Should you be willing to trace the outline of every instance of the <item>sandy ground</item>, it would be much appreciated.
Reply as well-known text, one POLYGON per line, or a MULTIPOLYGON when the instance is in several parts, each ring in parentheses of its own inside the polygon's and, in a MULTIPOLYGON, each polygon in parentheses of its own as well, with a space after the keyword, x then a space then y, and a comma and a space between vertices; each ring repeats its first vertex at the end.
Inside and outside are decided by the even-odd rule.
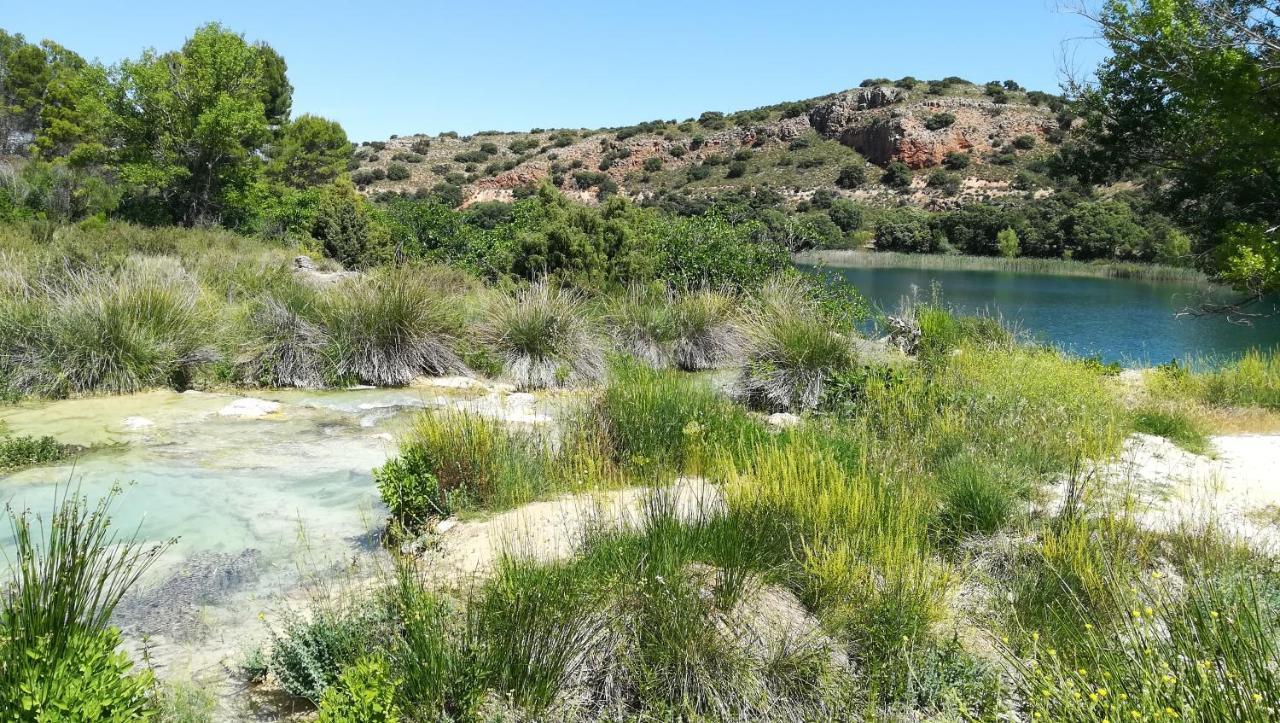
POLYGON ((1265 551, 1280 550, 1280 435, 1226 435, 1212 437, 1213 457, 1191 454, 1163 438, 1136 433, 1127 440, 1118 460, 1093 468, 1095 479, 1113 489, 1131 485, 1147 506, 1139 514, 1139 521, 1153 529, 1171 529, 1181 524, 1215 523, 1223 532, 1235 535, 1255 548, 1265 551))

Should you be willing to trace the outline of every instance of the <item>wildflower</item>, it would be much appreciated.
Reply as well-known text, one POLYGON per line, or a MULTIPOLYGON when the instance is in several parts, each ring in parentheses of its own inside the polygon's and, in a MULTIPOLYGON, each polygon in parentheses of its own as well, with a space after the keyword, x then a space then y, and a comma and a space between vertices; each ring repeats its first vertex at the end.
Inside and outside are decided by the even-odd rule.
POLYGON ((1149 606, 1147 606, 1144 611, 1148 618, 1149 617, 1153 617, 1154 615, 1154 609, 1149 606))
POLYGON ((1260 694, 1255 692, 1254 694, 1253 692, 1252 698, 1255 703, 1257 702, 1261 702, 1263 698, 1264 697, 1260 694))

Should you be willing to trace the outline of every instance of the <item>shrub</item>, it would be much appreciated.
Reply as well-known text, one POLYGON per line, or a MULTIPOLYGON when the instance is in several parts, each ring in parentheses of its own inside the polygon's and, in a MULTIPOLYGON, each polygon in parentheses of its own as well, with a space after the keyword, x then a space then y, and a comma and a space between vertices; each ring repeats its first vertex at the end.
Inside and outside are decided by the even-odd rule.
POLYGON ((689 181, 698 181, 708 179, 711 175, 712 171, 710 166, 700 164, 688 167, 686 170, 686 175, 689 181))
POLYGON ((352 666, 343 671, 337 684, 326 689, 320 700, 318 722, 323 723, 397 723, 402 715, 396 699, 396 692, 399 681, 393 677, 385 660, 378 657, 367 656, 361 658, 352 666))
POLYGON ((0 707, 17 721, 85 720, 119 722, 145 719, 153 714, 151 673, 135 673, 127 654, 115 650, 121 643, 118 631, 109 625, 114 608, 166 548, 166 544, 144 545, 135 538, 118 538, 110 526, 109 510, 119 490, 112 490, 91 508, 86 499, 68 493, 59 499, 48 525, 39 525, 43 539, 36 541, 30 513, 9 511, 12 534, 12 579, 0 601, 0 695, 0 707))
POLYGON ((944 192, 946 195, 953 196, 960 192, 963 183, 957 174, 941 169, 936 169, 929 174, 927 182, 928 187, 938 189, 944 192))
POLYGON ((773 281, 763 289, 755 308, 751 309, 745 324, 748 342, 747 360, 740 373, 737 390, 739 396, 752 406, 770 411, 813 410, 823 398, 823 388, 832 375, 849 367, 854 359, 850 341, 821 310, 801 283, 790 281, 773 281))
POLYGON ((29 436, 5 436, 3 426, 0 426, 0 472, 7 472, 30 466, 49 464, 67 457, 68 449, 50 436, 35 437, 29 436))
POLYGON ((285 617, 280 630, 270 629, 272 643, 267 665, 278 684, 289 693, 319 705, 329 687, 337 683, 344 669, 352 665, 373 646, 385 641, 378 638, 387 631, 387 621, 382 611, 368 605, 359 609, 350 601, 325 602, 315 606, 310 616, 292 614, 285 617))
POLYGON ((426 155, 430 149, 431 141, 426 138, 419 138, 414 141, 410 147, 413 152, 422 155, 426 155))
POLYGON ((828 215, 840 230, 846 233, 852 232, 861 228, 863 223, 863 213, 861 207, 851 201, 843 199, 838 199, 833 201, 828 211, 828 215))
POLYGON ((336 376, 340 380, 378 385, 402 386, 421 374, 436 375, 464 372, 465 367, 453 348, 462 321, 454 300, 432 286, 430 278, 413 268, 384 270, 366 277, 346 281, 321 297, 320 316, 331 337, 336 376))
POLYGON ((911 185, 912 178, 912 173, 910 168, 904 163, 900 161, 892 161, 887 167, 880 180, 885 185, 894 188, 905 188, 911 185))
POLYGON ((442 414, 422 413, 401 440, 399 455, 374 471, 374 479, 398 529, 416 531, 430 520, 446 517, 463 510, 512 506, 535 498, 553 485, 552 459, 544 447, 544 441, 506 428, 498 421, 466 413, 442 414))
POLYGON ((668 154, 675 158, 682 158, 687 152, 686 148, 682 145, 672 145, 668 150, 668 154))
POLYGON ((1016 136, 1012 142, 1013 146, 1018 149, 1027 150, 1034 148, 1036 145, 1036 139, 1034 136, 1027 134, 1016 136))
POLYGON ((875 231, 876 248, 882 250, 916 253, 933 253, 937 248, 937 240, 930 224, 931 219, 928 213, 915 208, 903 207, 883 215, 877 223, 875 231))
POLYGON ((746 174, 749 165, 744 161, 735 160, 729 163, 726 173, 726 179, 738 178, 746 174))
POLYGON ((386 176, 388 180, 396 181, 405 180, 410 177, 410 172, 407 166, 400 163, 392 163, 387 167, 386 176))
POLYGON ((455 162, 466 164, 474 164, 483 163, 488 161, 490 155, 480 150, 471 150, 458 153, 452 157, 455 162))
POLYGON ((600 341, 581 294, 575 291, 556 287, 545 281, 538 281, 509 295, 502 295, 492 304, 479 331, 480 338, 502 359, 508 377, 522 390, 567 386, 598 381, 604 374, 604 361, 600 341))
POLYGON ((643 164, 643 169, 647 172, 652 173, 660 171, 663 166, 663 162, 661 158, 653 155, 652 157, 646 158, 643 164))
POLYGON ((865 164, 856 164, 842 167, 837 176, 836 183, 840 188, 849 189, 855 189, 862 186, 867 181, 867 174, 865 164))
POLYGON ((967 153, 956 151, 951 151, 946 154, 943 161, 943 165, 950 170, 955 171, 959 171, 969 167, 971 160, 971 156, 967 153))
POLYGON ((923 123, 926 128, 931 131, 940 130, 949 127, 955 123, 956 117, 952 114, 948 112, 941 112, 929 116, 925 118, 923 123))

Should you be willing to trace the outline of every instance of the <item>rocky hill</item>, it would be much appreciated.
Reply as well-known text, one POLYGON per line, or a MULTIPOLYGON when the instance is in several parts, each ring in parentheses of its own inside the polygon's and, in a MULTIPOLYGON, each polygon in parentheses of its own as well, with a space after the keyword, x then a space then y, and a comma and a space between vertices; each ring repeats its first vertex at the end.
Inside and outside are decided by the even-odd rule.
POLYGON ((353 162, 353 178, 365 193, 437 194, 457 204, 510 199, 546 178, 570 195, 590 203, 613 192, 640 199, 665 194, 708 195, 740 187, 767 187, 799 200, 821 189, 864 201, 907 202, 937 208, 1001 195, 1047 193, 1036 168, 1071 123, 1056 97, 1020 89, 1014 83, 977 85, 956 81, 877 83, 832 95, 730 114, 709 112, 685 121, 652 121, 628 127, 596 130, 534 130, 518 133, 486 132, 460 138, 457 134, 395 136, 384 142, 364 143, 353 162))

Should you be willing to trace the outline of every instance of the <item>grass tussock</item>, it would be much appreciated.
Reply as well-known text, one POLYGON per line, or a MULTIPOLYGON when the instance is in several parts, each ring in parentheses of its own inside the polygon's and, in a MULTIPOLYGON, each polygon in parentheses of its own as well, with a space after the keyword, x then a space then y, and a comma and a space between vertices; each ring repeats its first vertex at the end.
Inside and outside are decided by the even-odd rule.
POLYGON ((748 342, 746 361, 739 375, 737 393, 748 405, 769 411, 799 411, 815 409, 822 400, 824 388, 833 375, 852 367, 854 354, 849 335, 851 331, 835 323, 809 294, 807 288, 793 279, 774 281, 763 290, 756 304, 748 313, 745 323, 748 342))
POLYGON ((553 388, 600 381, 605 371, 603 343, 583 295, 577 291, 556 286, 547 281, 539 281, 508 295, 500 295, 494 300, 478 330, 480 337, 501 360, 507 377, 521 390, 553 388))
POLYGON ((1216 365, 1210 361, 1187 365, 1173 363, 1158 368, 1149 379, 1149 386, 1153 394, 1160 398, 1190 399, 1212 407, 1259 407, 1273 411, 1280 411, 1280 350, 1250 350, 1237 359, 1216 365))
POLYGON ((676 337, 672 355, 675 366, 684 371, 701 371, 731 365, 739 361, 744 351, 745 339, 737 320, 735 296, 708 289, 686 292, 675 300, 674 318, 676 337))

